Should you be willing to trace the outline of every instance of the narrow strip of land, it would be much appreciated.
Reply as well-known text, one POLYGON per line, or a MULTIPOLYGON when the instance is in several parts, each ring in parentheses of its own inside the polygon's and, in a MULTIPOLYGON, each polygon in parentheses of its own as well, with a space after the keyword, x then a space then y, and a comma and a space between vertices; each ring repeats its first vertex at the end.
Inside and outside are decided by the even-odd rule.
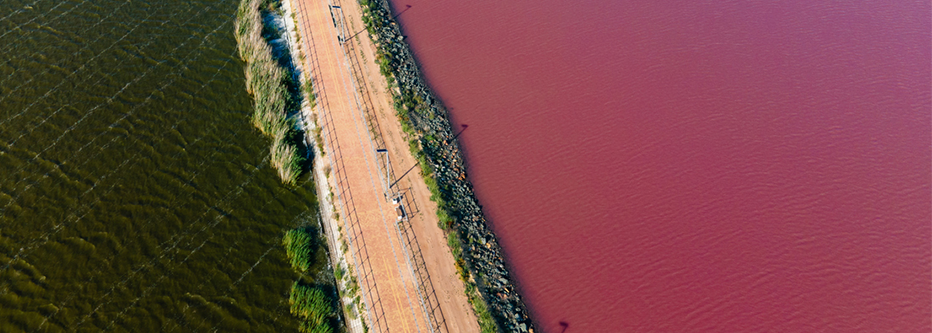
POLYGON ((474 332, 480 330, 463 293, 464 285, 458 280, 452 257, 437 224, 435 209, 428 199, 430 194, 419 174, 412 172, 396 183, 389 170, 406 170, 416 162, 408 151, 406 141, 391 108, 391 97, 374 61, 375 49, 364 33, 344 43, 343 38, 363 28, 358 4, 349 2, 342 4, 334 0, 292 0, 292 7, 297 13, 298 29, 307 54, 302 64, 311 74, 318 103, 315 109, 323 134, 328 160, 332 168, 330 180, 334 185, 335 200, 340 211, 344 233, 349 241, 351 265, 359 280, 368 313, 363 315, 370 328, 378 332, 474 332), (408 219, 397 224, 395 205, 390 200, 389 193, 401 193, 408 219))

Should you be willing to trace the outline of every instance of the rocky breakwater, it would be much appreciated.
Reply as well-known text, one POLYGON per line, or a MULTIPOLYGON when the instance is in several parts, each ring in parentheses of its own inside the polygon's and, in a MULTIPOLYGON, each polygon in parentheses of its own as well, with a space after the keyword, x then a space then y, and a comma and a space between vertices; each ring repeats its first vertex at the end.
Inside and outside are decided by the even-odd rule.
POLYGON ((393 92, 395 110, 407 135, 411 150, 420 161, 421 171, 433 195, 430 199, 437 203, 440 225, 445 231, 461 277, 467 286, 466 293, 478 315, 483 331, 533 332, 532 322, 510 276, 499 245, 486 220, 474 194, 472 186, 466 177, 466 169, 445 110, 424 82, 408 46, 404 43, 399 25, 393 20, 388 3, 368 0, 362 0, 363 20, 378 50, 377 60, 393 92))

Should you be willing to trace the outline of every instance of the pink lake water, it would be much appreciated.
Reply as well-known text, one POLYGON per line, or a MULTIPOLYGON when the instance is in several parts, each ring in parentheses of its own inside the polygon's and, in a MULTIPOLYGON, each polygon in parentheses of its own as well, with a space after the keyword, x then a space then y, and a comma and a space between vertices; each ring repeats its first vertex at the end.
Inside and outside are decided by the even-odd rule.
POLYGON ((565 332, 929 332, 932 328, 932 127, 930 7, 929 1, 686 1, 462 1, 392 0, 394 8, 412 7, 399 17, 428 82, 451 111, 453 123, 470 125, 460 138, 469 164, 469 175, 502 246, 540 331, 565 332))

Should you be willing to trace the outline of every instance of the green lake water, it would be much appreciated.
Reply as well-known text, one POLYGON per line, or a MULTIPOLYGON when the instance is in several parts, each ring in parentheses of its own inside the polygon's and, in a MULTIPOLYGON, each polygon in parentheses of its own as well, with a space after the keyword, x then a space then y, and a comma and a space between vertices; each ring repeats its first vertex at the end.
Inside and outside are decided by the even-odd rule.
MULTIPOLYGON (((251 99, 244 89, 243 64, 237 57, 232 25, 237 1, 3 0, 0 6, 0 272, 0 332, 69 331, 185 332, 190 331, 295 331, 298 323, 288 312, 288 291, 298 277, 286 260, 280 237, 290 228, 318 223, 312 180, 305 175, 295 188, 283 186, 268 162, 269 142, 250 123, 251 99)), ((318 271, 325 263, 325 253, 318 251, 318 271)), ((315 273, 311 279, 327 280, 326 273, 315 273)))

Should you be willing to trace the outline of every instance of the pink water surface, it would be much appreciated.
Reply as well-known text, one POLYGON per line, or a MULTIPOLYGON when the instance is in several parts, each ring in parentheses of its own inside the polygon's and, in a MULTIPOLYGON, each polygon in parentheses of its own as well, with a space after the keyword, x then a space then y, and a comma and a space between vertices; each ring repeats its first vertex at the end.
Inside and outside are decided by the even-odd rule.
POLYGON ((392 0, 394 8, 412 7, 399 17, 428 81, 451 111, 454 123, 470 125, 460 138, 467 155, 470 176, 540 330, 561 333, 561 320, 569 325, 565 332, 932 332, 932 128, 930 5, 929 1, 556 1, 468 1, 392 0))

